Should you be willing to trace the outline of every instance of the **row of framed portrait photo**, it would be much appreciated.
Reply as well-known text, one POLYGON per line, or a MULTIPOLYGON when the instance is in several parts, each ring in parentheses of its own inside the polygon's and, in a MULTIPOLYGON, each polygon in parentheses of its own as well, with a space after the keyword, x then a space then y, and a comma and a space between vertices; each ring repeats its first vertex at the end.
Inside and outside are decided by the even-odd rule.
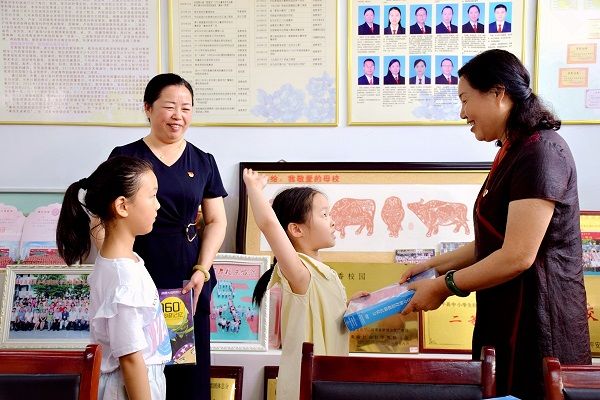
POLYGON ((393 35, 409 33, 418 35, 422 34, 483 33, 511 33, 512 9, 512 1, 504 2, 491 2, 487 11, 485 3, 441 4, 434 5, 428 4, 413 4, 409 7, 400 4, 394 5, 385 5, 381 11, 379 5, 359 5, 357 11, 357 32, 359 36, 370 35, 393 35))

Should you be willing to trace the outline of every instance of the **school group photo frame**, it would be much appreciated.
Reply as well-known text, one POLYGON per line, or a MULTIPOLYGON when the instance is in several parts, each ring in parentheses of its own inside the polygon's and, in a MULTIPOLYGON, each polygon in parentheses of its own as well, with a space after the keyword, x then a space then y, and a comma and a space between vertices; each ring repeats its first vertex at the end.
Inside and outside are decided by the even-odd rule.
POLYGON ((3 289, 2 306, 0 314, 0 348, 38 348, 42 349, 65 348, 84 348, 89 342, 89 320, 90 292, 87 279, 92 270, 92 265, 73 266, 57 265, 10 265, 6 267, 3 289))

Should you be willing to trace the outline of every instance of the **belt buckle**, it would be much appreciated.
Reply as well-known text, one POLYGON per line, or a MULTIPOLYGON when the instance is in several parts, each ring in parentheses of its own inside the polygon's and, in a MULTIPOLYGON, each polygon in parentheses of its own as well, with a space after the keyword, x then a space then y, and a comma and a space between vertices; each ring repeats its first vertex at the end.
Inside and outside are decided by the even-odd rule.
POLYGON ((197 236, 197 232, 196 228, 195 223, 191 223, 186 226, 185 231, 187 239, 189 242, 193 242, 194 240, 197 236), (190 239, 190 227, 193 227, 193 235, 190 239))

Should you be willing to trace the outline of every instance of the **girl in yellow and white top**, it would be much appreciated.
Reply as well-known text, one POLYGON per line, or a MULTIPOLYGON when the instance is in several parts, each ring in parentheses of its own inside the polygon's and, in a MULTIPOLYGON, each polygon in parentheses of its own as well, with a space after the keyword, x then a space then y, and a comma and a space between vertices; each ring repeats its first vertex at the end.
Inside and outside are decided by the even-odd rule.
MULTIPOLYGON (((314 343, 314 353, 318 355, 348 355, 348 331, 343 322, 343 316, 347 306, 345 290, 336 272, 319 260, 319 250, 335 246, 334 224, 329 213, 328 199, 320 192, 312 187, 295 187, 284 190, 275 197, 271 206, 262 191, 267 183, 267 177, 245 168, 243 176, 255 221, 267 240, 277 261, 275 265, 261 277, 254 291, 254 302, 260 304, 266 290, 276 283, 281 283, 283 296, 281 325, 282 337, 282 352, 277 383, 277 400, 290 399, 297 400, 299 396, 300 370, 302 345, 304 341, 314 343)), ((369 295, 363 291, 353 294, 352 298, 369 295)))

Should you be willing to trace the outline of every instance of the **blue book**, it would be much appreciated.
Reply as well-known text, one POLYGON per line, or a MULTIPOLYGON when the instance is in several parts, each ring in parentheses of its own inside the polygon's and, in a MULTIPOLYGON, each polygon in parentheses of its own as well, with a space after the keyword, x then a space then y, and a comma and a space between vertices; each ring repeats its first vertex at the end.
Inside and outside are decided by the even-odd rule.
POLYGON ((350 331, 352 331, 373 323, 403 311, 406 306, 414 294, 414 291, 407 289, 409 283, 423 279, 433 279, 437 277, 436 269, 432 268, 412 277, 406 282, 402 284, 395 283, 373 292, 368 296, 363 297, 350 301, 343 318, 346 325, 350 331))

